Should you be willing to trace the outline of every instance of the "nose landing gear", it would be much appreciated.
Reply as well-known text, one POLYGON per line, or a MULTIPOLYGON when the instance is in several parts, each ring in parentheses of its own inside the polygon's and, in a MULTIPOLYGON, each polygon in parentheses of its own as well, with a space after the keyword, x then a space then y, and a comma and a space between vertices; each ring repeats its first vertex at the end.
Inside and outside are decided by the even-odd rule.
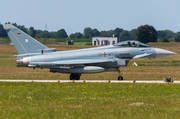
POLYGON ((119 75, 118 80, 123 80, 123 76, 122 78, 120 70, 119 68, 118 71, 119 75))
POLYGON ((117 78, 119 79, 117 80, 123 80, 123 77, 121 76, 117 78))

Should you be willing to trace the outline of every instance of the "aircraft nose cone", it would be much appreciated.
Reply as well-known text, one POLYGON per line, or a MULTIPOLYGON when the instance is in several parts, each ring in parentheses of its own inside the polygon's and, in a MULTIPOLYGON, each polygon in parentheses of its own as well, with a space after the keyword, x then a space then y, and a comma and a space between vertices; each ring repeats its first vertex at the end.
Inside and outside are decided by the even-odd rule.
POLYGON ((174 55, 178 54, 177 53, 166 50, 161 49, 157 48, 155 48, 156 56, 156 58, 164 57, 174 55))

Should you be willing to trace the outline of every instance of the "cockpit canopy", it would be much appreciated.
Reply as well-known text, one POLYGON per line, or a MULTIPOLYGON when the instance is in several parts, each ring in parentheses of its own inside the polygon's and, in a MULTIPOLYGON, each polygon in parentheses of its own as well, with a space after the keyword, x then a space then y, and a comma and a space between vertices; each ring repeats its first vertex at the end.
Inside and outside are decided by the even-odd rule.
POLYGON ((152 47, 150 46, 145 44, 138 41, 122 41, 124 42, 120 42, 113 45, 115 46, 128 47, 152 47))

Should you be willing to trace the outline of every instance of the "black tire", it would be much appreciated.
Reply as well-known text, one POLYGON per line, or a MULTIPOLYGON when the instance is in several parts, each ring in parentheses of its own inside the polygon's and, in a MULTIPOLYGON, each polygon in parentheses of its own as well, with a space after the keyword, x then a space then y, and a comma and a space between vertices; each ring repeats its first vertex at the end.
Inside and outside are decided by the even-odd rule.
POLYGON ((118 80, 123 80, 123 79, 122 75, 121 77, 118 77, 118 80))
POLYGON ((79 80, 80 77, 74 74, 71 74, 70 76, 70 80, 79 80))

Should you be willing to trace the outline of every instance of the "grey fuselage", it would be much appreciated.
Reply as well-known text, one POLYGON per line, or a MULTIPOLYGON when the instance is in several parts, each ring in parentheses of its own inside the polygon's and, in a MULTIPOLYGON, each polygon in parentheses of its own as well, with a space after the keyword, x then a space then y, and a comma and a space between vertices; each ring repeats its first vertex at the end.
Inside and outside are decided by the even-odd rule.
POLYGON ((124 47, 116 45, 108 45, 110 46, 105 46, 92 48, 76 50, 64 51, 45 53, 41 54, 37 54, 34 56, 25 57, 23 61, 23 63, 25 67, 44 68, 50 68, 51 73, 52 72, 67 73, 96 73, 106 71, 117 71, 118 68, 127 66, 128 62, 134 57, 138 55, 147 54, 152 54, 141 58, 155 58, 156 56, 155 48, 151 47, 124 47), (90 68, 93 70, 90 70, 84 71, 86 66, 94 66, 90 68), (57 64, 57 62, 64 62, 61 64, 57 64), (79 63, 81 61, 88 61, 87 62, 79 63), (65 62, 68 61, 67 63, 65 62))
MULTIPOLYGON (((95 60, 109 60, 130 59, 128 60, 133 59, 134 56, 146 53, 152 53, 152 55, 144 58, 154 58, 156 57, 156 53, 154 48, 153 47, 143 48, 138 48, 134 47, 130 48, 129 47, 125 48, 126 47, 120 47, 111 45, 109 46, 105 46, 93 48, 83 49, 78 50, 62 51, 54 52, 50 53, 46 53, 30 57, 30 62, 54 62, 58 61, 75 60, 79 59, 84 60, 90 60, 88 59, 95 60)), ((119 67, 115 65, 114 65, 113 67, 119 67)))

